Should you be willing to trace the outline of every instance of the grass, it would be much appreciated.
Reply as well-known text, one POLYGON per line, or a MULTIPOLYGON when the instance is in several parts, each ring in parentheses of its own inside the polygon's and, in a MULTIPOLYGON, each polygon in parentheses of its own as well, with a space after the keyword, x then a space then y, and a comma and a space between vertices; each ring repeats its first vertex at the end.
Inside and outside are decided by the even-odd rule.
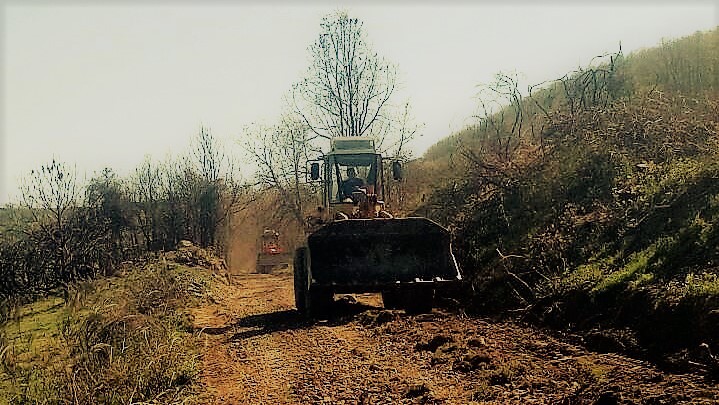
POLYGON ((128 269, 123 276, 100 279, 75 286, 66 297, 49 297, 21 307, 9 321, 0 327, 0 403, 79 403, 83 404, 147 402, 168 403, 193 397, 193 383, 199 371, 197 354, 186 309, 201 300, 188 292, 209 286, 209 276, 200 269, 168 264, 152 263, 141 268, 128 269))
POLYGON ((44 370, 52 365, 67 359, 67 354, 60 341, 62 322, 67 312, 62 299, 58 297, 50 297, 21 307, 12 320, 0 330, 0 350, 3 354, 0 358, 0 391, 6 395, 0 395, 0 403, 10 403, 21 402, 21 398, 27 398, 33 392, 42 391, 43 378, 38 370, 44 370))
POLYGON ((608 275, 600 280, 592 289, 593 293, 603 292, 601 291, 611 290, 623 287, 630 283, 636 286, 640 285, 644 282, 652 278, 651 274, 645 274, 650 262, 654 255, 655 247, 651 247, 640 252, 634 254, 629 257, 627 264, 617 271, 612 272, 608 275))
POLYGON ((6 337, 12 341, 20 339, 24 336, 32 336, 34 344, 41 347, 48 343, 59 335, 60 329, 60 325, 58 322, 66 311, 63 298, 57 297, 50 297, 27 305, 21 308, 16 318, 5 326, 6 337))
POLYGON ((715 297, 719 296, 719 276, 714 273, 702 273, 698 274, 690 273, 685 278, 683 291, 684 295, 690 297, 715 297))
POLYGON ((608 374, 611 370, 611 368, 601 364, 597 364, 591 357, 578 357, 577 360, 577 364, 580 369, 586 372, 587 376, 586 380, 589 380, 586 382, 595 382, 601 384, 606 384, 609 380, 608 374))

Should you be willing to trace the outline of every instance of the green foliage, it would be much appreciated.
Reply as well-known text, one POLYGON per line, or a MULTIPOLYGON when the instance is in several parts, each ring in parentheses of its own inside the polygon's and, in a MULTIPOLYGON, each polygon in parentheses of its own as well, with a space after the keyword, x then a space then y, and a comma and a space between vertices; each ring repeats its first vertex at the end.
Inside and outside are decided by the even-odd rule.
POLYGON ((555 284, 551 287, 550 291, 557 291, 594 290, 599 283, 602 282, 605 276, 605 271, 614 267, 614 257, 610 257, 601 259, 593 258, 589 259, 587 263, 579 265, 573 270, 568 271, 564 276, 554 279, 555 284))
POLYGON ((633 283, 631 287, 637 287, 652 279, 654 275, 645 273, 654 255, 654 246, 647 249, 633 254, 627 259, 627 263, 619 269, 611 272, 594 286, 591 291, 595 293, 618 288, 633 283))
POLYGON ((686 275, 684 282, 683 294, 692 297, 715 297, 719 296, 719 275, 715 273, 705 273, 697 274, 691 273, 686 275))

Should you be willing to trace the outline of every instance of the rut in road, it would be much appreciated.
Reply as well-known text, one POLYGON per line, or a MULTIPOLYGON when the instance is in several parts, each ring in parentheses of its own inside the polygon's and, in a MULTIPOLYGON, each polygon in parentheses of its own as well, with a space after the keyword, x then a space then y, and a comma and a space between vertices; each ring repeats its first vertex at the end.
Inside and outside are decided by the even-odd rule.
POLYGON ((614 354, 598 354, 534 328, 509 322, 497 322, 437 311, 431 314, 409 316, 400 311, 381 310, 381 300, 371 295, 358 296, 359 303, 340 298, 331 320, 312 322, 302 319, 294 309, 291 274, 252 274, 232 277, 230 285, 217 285, 213 303, 193 310, 194 324, 201 339, 203 401, 240 404, 323 403, 331 404, 380 403, 439 403, 443 404, 490 403, 582 404, 647 403, 718 403, 719 387, 697 375, 676 375, 664 373, 647 363, 614 354))

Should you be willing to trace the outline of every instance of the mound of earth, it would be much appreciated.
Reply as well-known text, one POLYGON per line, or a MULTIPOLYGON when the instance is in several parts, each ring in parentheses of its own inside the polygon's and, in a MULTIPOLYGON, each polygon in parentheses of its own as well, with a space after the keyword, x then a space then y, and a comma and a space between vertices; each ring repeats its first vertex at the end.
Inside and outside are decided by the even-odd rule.
POLYGON ((179 242, 176 250, 167 252, 164 255, 166 260, 185 265, 205 267, 212 270, 227 270, 227 266, 224 259, 218 256, 213 249, 206 249, 195 246, 191 241, 183 240, 179 242))

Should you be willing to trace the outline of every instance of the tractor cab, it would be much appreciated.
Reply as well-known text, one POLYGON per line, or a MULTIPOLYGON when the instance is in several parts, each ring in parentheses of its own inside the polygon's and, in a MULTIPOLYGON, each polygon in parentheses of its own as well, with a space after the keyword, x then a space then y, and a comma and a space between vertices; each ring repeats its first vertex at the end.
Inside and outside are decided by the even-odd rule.
POLYGON ((362 137, 345 137, 332 139, 331 150, 325 157, 325 164, 328 188, 326 197, 330 204, 358 203, 358 194, 352 195, 359 191, 367 195, 377 195, 381 199, 382 190, 381 183, 381 157, 375 150, 373 139, 362 137))
MULTIPOLYGON (((330 214, 337 218, 371 218, 379 216, 384 209, 382 175, 383 168, 381 155, 375 151, 375 139, 368 137, 336 137, 331 140, 331 150, 322 157, 324 184, 324 204, 330 214)), ((311 170, 313 180, 320 180, 319 166, 321 162, 316 162, 311 170)))

